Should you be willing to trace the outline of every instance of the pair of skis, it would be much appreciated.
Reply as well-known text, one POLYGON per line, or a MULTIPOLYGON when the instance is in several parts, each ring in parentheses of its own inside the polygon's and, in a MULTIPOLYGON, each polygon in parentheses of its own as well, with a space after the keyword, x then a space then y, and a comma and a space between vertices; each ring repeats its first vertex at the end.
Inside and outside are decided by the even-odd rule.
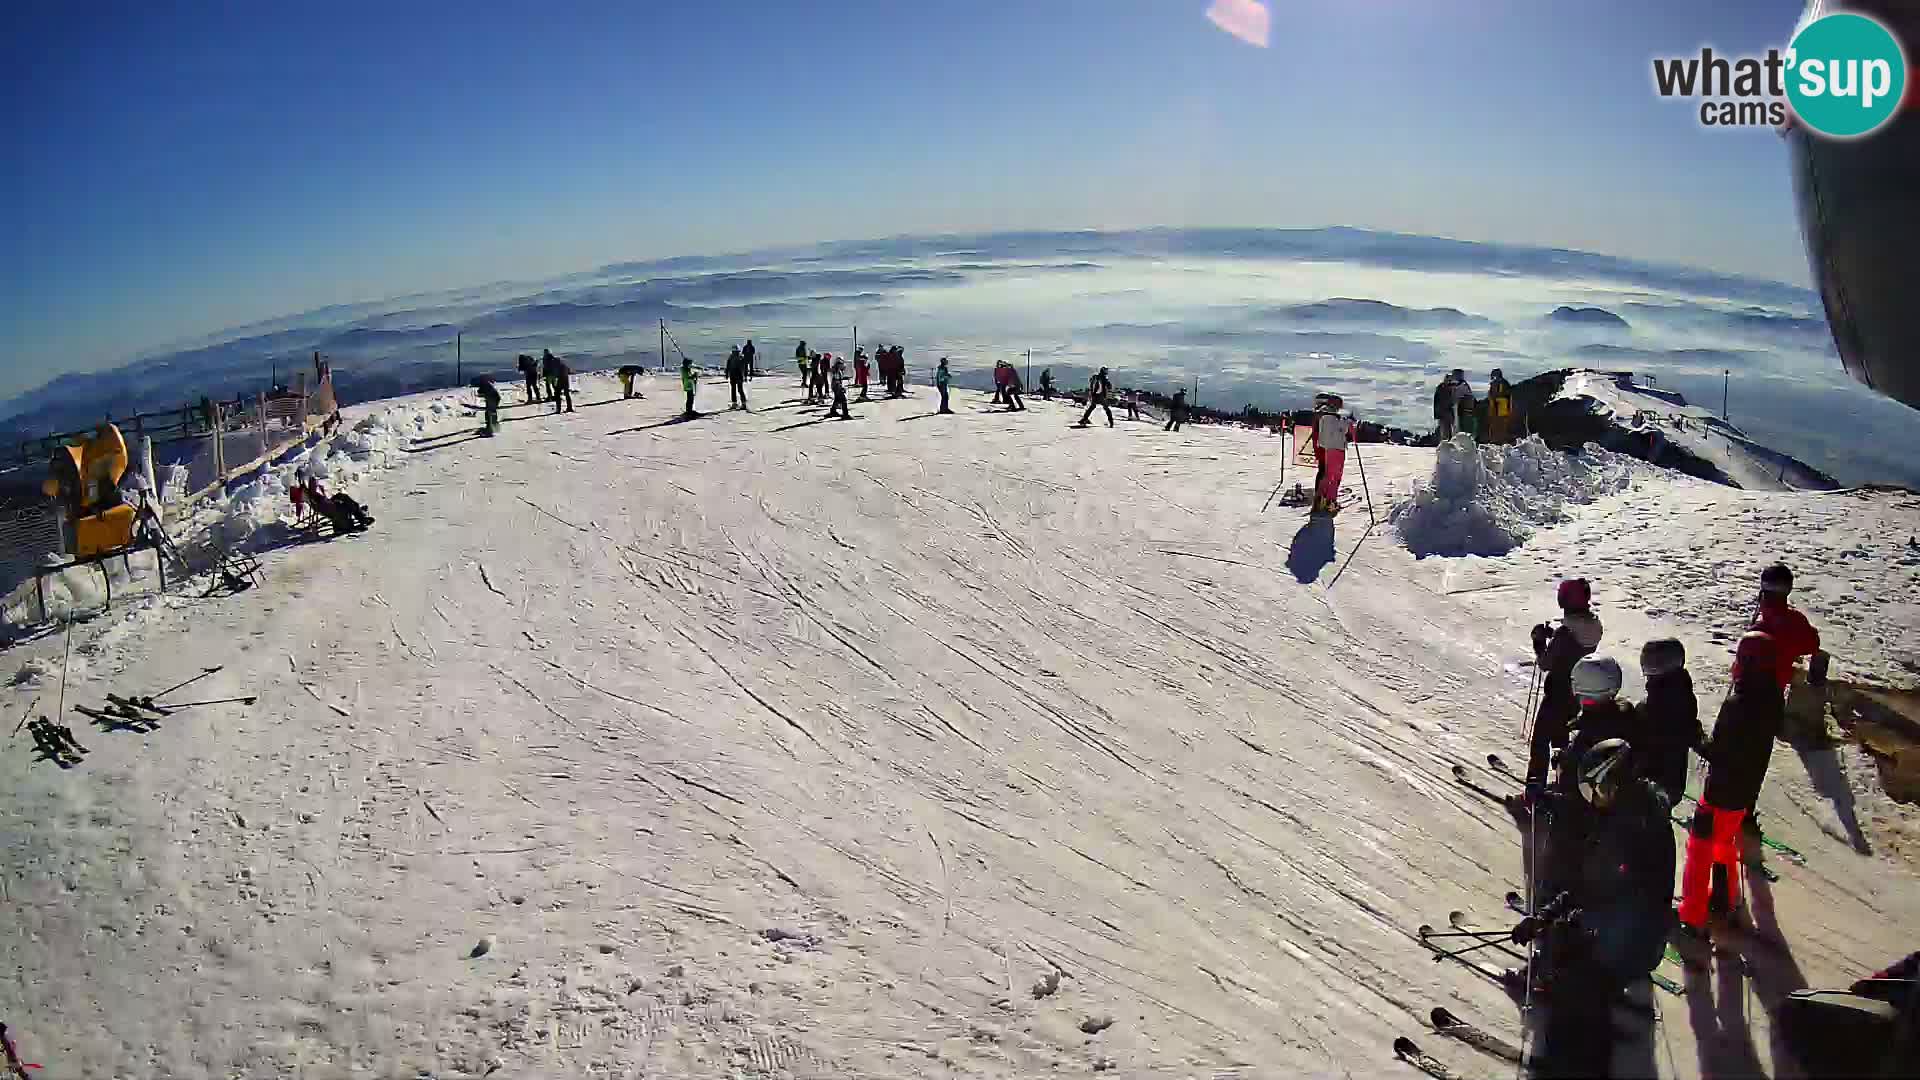
POLYGON ((63 769, 70 769, 79 763, 88 750, 77 742, 70 729, 45 717, 41 717, 28 722, 25 726, 34 740, 35 748, 42 755, 36 760, 51 761, 63 769))
MULTIPOLYGON (((1483 1053, 1514 1065, 1522 1064, 1522 1049, 1510 1041, 1488 1032, 1440 1007, 1435 1007, 1428 1017, 1435 1031, 1483 1053)), ((1462 1075, 1425 1052, 1411 1039, 1403 1036, 1396 1039, 1393 1045, 1396 1057, 1438 1080, 1461 1080, 1462 1075)))
MULTIPOLYGON (((1676 996, 1684 996, 1684 988, 1678 983, 1656 972, 1651 972, 1648 976, 1651 982, 1663 990, 1676 996)), ((1509 909, 1524 917, 1529 914, 1524 898, 1518 891, 1508 891, 1504 899, 1509 909)), ((1673 960, 1684 968, 1687 966, 1676 950, 1670 945, 1666 949, 1668 959, 1673 960)))

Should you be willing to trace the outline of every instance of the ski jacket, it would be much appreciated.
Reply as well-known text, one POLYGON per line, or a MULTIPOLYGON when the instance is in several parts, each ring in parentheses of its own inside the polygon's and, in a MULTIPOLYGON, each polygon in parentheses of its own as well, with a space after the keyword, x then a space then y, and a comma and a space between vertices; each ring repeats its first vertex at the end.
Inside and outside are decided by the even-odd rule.
POLYGON ((1647 678, 1646 697, 1640 709, 1644 719, 1639 737, 1633 744, 1641 775, 1660 786, 1672 802, 1678 803, 1685 790, 1688 773, 1688 751, 1699 752, 1706 741, 1698 715, 1698 707, 1690 674, 1684 668, 1647 678))
POLYGON ((1012 369, 1005 366, 997 366, 994 373, 994 381, 996 385, 1003 388, 1010 385, 1012 381, 1012 369))
POLYGON ((695 388, 697 377, 691 364, 683 364, 681 372, 681 379, 684 390, 690 392, 695 388))
POLYGON ((1453 380, 1449 377, 1444 379, 1435 390, 1433 403, 1435 420, 1445 419, 1451 416, 1455 409, 1455 394, 1453 380))
POLYGON ((1588 957, 1605 977, 1618 982, 1642 978, 1661 961, 1666 947, 1676 860, 1669 815, 1672 806, 1658 786, 1637 778, 1624 784, 1610 809, 1600 810, 1573 793, 1559 793, 1554 803, 1544 880, 1548 896, 1567 890, 1581 913, 1579 927, 1587 935, 1588 957))
POLYGON ((1328 450, 1345 450, 1352 435, 1352 423, 1335 413, 1323 413, 1316 417, 1314 434, 1316 446, 1328 450))
POLYGON ((938 387, 947 387, 950 383, 951 377, 950 372, 947 366, 943 364, 937 368, 935 375, 935 382, 938 387))
POLYGON ((729 378, 744 377, 746 370, 746 360, 744 354, 735 349, 729 354, 726 365, 726 373, 729 378))
POLYGON ((868 383, 869 365, 865 357, 856 358, 854 368, 856 385, 864 385, 868 383))
POLYGON ((501 396, 492 379, 487 376, 481 376, 475 380, 474 384, 483 399, 489 403, 496 404, 500 401, 501 396))
POLYGON ((1096 373, 1089 382, 1089 393, 1094 402, 1104 402, 1111 393, 1111 382, 1109 378, 1096 373))
POLYGON ((1563 746, 1566 739, 1566 730, 1576 706, 1571 687, 1571 671, 1576 662, 1596 649, 1604 631, 1599 619, 1589 611, 1568 612, 1545 646, 1537 655, 1537 664, 1544 673, 1540 708, 1536 718, 1536 726, 1544 730, 1550 743, 1563 746))
POLYGON ((1774 744, 1784 722, 1784 696, 1771 671, 1744 672, 1721 707, 1705 754, 1710 766, 1700 801, 1721 810, 1751 810, 1764 781, 1774 744))
POLYGON ((1777 681, 1783 690, 1789 685, 1796 660, 1803 656, 1809 656, 1820 648, 1820 640, 1817 632, 1802 613, 1789 605, 1783 597, 1771 594, 1762 594, 1758 611, 1750 629, 1766 633, 1773 637, 1776 651, 1777 681))
POLYGON ((1511 415, 1511 384, 1502 378, 1490 380, 1487 396, 1490 415, 1500 417, 1511 415))
POLYGON ((748 341, 741 350, 744 360, 750 365, 756 355, 756 347, 752 341, 748 341))
POLYGON ((1455 383, 1455 408, 1461 417, 1471 416, 1477 403, 1477 399, 1469 383, 1463 379, 1455 383))

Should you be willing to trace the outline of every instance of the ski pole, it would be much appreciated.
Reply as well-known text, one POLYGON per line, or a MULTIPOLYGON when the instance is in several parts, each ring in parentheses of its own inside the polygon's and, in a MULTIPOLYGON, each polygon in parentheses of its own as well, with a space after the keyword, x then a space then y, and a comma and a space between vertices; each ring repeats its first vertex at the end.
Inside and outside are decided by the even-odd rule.
POLYGON ((1457 958, 1475 951, 1503 944, 1508 939, 1504 934, 1500 937, 1482 941, 1476 944, 1462 949, 1449 952, 1438 952, 1435 957, 1436 962, 1457 958))
POLYGON ((1357 420, 1356 423, 1356 437, 1353 443, 1353 447, 1357 465, 1358 464, 1363 486, 1363 493, 1366 497, 1370 521, 1374 520, 1375 513, 1367 484, 1364 467, 1364 460, 1360 452, 1357 434, 1357 420))
POLYGON ((1443 932, 1433 932, 1422 935, 1425 940, 1440 938, 1465 937, 1481 940, 1490 940, 1494 939, 1505 940, 1511 937, 1512 931, 1504 929, 1498 930, 1466 930, 1443 932))
POLYGON ((222 670, 223 666, 206 667, 197 675, 158 692, 148 696, 148 700, 157 699, 207 677, 222 670))
POLYGON ((242 697, 232 697, 166 705, 169 710, 180 709, 201 706, 231 703, 239 703, 249 705, 256 703, 258 696, 246 696, 242 697))

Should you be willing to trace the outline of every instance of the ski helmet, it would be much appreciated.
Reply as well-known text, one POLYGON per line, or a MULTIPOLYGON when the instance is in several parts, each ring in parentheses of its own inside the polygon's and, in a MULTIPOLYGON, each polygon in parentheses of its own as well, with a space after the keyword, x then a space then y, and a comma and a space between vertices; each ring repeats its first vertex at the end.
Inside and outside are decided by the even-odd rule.
POLYGON ((1792 570, 1782 563, 1776 563, 1764 570, 1761 576, 1761 592, 1783 595, 1790 593, 1794 586, 1792 570))
POLYGON ((1571 671, 1571 684, 1575 696, 1583 705, 1596 702, 1612 701, 1620 691, 1622 683, 1622 672, 1618 663, 1607 655, 1594 655, 1581 659, 1571 671))
POLYGON ((1760 631, 1752 631, 1743 635, 1737 645, 1731 675, 1735 682, 1740 681, 1743 670, 1762 670, 1770 674, 1775 670, 1777 653, 1775 640, 1771 635, 1760 631))
POLYGON ((1683 644, 1674 637, 1647 641, 1642 649, 1640 663, 1643 674, 1650 678, 1654 676, 1681 670, 1685 664, 1685 653, 1683 644))
POLYGON ((1585 578, 1574 578, 1561 581, 1557 590, 1557 602, 1563 608, 1585 608, 1591 604, 1591 587, 1585 578))
POLYGON ((1590 805, 1603 810, 1612 805, 1621 787, 1633 774, 1632 749, 1626 739, 1614 738, 1605 740, 1588 749, 1581 757, 1579 765, 1578 788, 1581 797, 1590 805))

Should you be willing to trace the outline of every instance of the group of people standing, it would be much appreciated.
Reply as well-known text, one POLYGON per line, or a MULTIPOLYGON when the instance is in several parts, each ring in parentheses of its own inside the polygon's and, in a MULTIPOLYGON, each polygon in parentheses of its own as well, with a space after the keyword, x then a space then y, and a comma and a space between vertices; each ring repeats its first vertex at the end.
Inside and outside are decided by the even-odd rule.
POLYGON ((1463 432, 1483 443, 1504 444, 1514 436, 1512 387, 1499 367, 1492 370, 1485 400, 1478 399, 1462 368, 1454 368, 1435 388, 1433 403, 1439 441, 1444 442, 1457 433, 1463 432))
POLYGON ((519 354, 515 363, 524 378, 528 404, 546 400, 552 401, 556 413, 563 411, 574 411, 571 389, 571 370, 567 364, 548 350, 543 349, 541 358, 537 361, 529 354, 519 354))
POLYGON ((1638 707, 1621 699, 1622 665, 1598 649, 1604 633, 1586 580, 1568 579, 1558 585, 1559 624, 1539 624, 1531 631, 1541 689, 1522 792, 1510 804, 1516 816, 1544 830, 1545 852, 1534 860, 1535 912, 1544 923, 1530 987, 1552 991, 1548 1051, 1564 1062, 1606 1061, 1611 1001, 1632 981, 1646 978, 1664 957, 1671 929, 1700 940, 1724 927, 1737 936, 1751 924, 1742 924, 1743 833, 1760 834, 1753 813, 1785 715, 1785 696, 1800 658, 1809 657, 1808 680, 1815 686, 1825 683, 1826 658, 1812 624, 1789 603, 1795 580, 1789 567, 1778 563, 1764 570, 1752 617, 1734 652, 1730 688, 1709 734, 1703 728, 1682 642, 1671 638, 1647 641, 1639 652, 1647 697, 1638 707), (1672 906, 1676 864, 1671 828, 1680 802, 1692 801, 1678 907, 1672 906), (1705 783, 1697 798, 1686 792, 1692 754, 1706 761, 1705 783))
POLYGON ((1008 361, 1001 360, 996 362, 993 375, 994 389, 993 403, 1006 406, 1007 411, 1025 411, 1026 407, 1022 399, 1023 385, 1019 369, 1008 361))

